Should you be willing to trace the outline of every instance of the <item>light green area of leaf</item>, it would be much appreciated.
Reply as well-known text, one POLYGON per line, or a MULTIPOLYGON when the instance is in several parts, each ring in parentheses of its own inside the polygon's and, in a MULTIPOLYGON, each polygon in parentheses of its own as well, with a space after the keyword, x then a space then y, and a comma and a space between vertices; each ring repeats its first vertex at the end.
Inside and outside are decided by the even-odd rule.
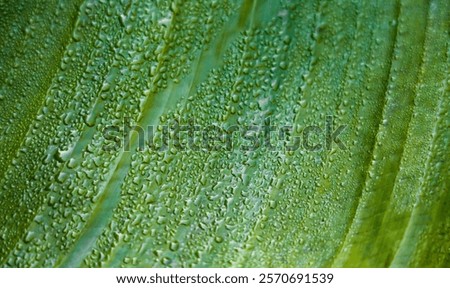
POLYGON ((450 149, 449 44, 450 2, 443 0, 353 1, 248 0, 64 1, 0 1, 0 266, 7 267, 450 267, 450 149), (297 137, 308 124, 324 127, 327 115, 333 115, 334 126, 348 125, 340 137, 347 149, 332 148, 315 151, 278 149, 273 152, 262 146, 254 151, 195 151, 140 149, 138 133, 131 133, 130 152, 119 149, 105 152, 105 129, 128 119, 135 125, 189 124, 192 118, 200 126, 262 125, 269 116, 273 126, 293 125, 297 137))

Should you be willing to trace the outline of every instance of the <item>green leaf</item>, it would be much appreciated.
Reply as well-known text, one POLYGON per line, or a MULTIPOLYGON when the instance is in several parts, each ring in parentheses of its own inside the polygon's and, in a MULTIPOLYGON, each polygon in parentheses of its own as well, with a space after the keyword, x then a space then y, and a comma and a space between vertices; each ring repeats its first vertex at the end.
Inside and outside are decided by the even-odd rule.
POLYGON ((449 2, 444 0, 358 1, 243 0, 167 1, 0 1, 0 224, 0 266, 7 267, 450 267, 449 94, 449 2), (165 129, 171 129, 175 123, 188 130, 197 127, 201 132, 182 132, 180 147, 170 138, 164 150, 165 129), (271 147, 263 138, 253 138, 242 130, 251 125, 259 128, 273 126, 271 147), (233 149, 203 131, 214 134, 211 127, 228 130, 233 149), (287 148, 297 140, 298 147, 292 151, 287 148), (258 141, 256 149, 243 149, 258 141), (148 131, 156 127, 152 138, 148 131))

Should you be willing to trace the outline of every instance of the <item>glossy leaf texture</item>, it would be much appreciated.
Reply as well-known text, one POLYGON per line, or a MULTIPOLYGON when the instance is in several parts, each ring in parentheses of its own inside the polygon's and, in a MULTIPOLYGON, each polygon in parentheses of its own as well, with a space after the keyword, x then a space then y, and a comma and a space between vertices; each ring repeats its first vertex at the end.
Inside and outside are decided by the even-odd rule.
POLYGON ((0 265, 4 267, 450 267, 449 126, 449 29, 450 1, 444 0, 353 1, 349 0, 213 0, 95 1, 91 0, 1 1, 0 11, 0 265), (309 125, 323 126, 330 114, 335 125, 347 125, 340 138, 346 149, 333 145, 328 149, 286 151, 262 146, 253 151, 200 149, 141 149, 139 133, 131 133, 128 152, 123 149, 106 149, 105 129, 128 121, 139 126, 197 123, 202 126, 262 125, 268 117, 272 126, 294 126, 291 139, 309 125))

